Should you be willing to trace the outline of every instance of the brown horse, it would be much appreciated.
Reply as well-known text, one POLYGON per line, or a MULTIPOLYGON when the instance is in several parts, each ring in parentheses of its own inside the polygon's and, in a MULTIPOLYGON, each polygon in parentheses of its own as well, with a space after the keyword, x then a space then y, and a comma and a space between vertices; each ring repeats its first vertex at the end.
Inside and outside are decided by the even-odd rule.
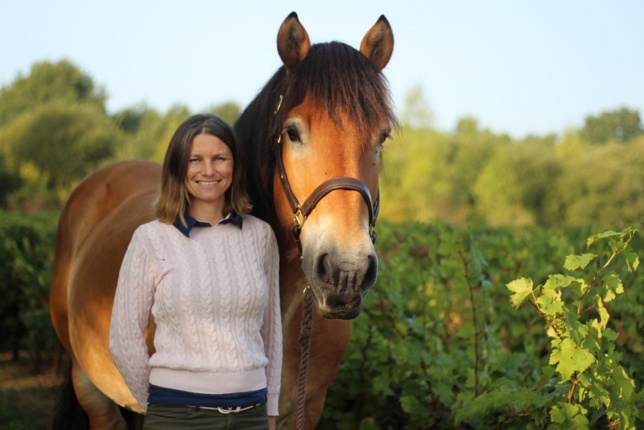
MULTIPOLYGON (((284 359, 278 428, 295 428, 300 347, 298 341, 304 287, 310 285, 317 311, 314 316, 306 391, 306 428, 314 428, 320 417, 328 387, 336 373, 349 341, 350 322, 360 311, 362 298, 376 281, 377 261, 371 238, 378 199, 378 180, 383 142, 395 122, 386 81, 380 72, 391 56, 393 45, 392 31, 384 16, 366 33, 359 51, 339 42, 311 45, 307 33, 294 12, 283 23, 278 34, 278 52, 284 64, 242 114, 235 126, 248 163, 249 181, 255 214, 271 223, 279 241, 281 260, 281 292, 284 339, 284 359), (307 200, 300 207, 298 198, 307 200)), ((91 429, 118 429, 127 428, 118 406, 142 412, 113 363, 108 348, 110 317, 120 264, 134 229, 153 218, 152 204, 160 181, 160 165, 151 162, 131 161, 106 166, 83 180, 72 193, 62 213, 56 243, 55 265, 51 293, 51 314, 56 331, 72 361, 72 380, 76 398, 89 417, 91 429)), ((152 320, 146 334, 151 353, 154 324, 152 320)))

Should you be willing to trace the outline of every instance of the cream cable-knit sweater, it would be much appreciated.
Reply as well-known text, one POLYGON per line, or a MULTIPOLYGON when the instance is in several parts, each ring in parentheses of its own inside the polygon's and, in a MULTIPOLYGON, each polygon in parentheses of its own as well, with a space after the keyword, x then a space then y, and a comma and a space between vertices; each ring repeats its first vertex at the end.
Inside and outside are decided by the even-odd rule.
POLYGON ((233 223, 202 228, 192 228, 189 239, 171 225, 155 221, 140 226, 134 233, 121 267, 111 320, 110 347, 115 364, 142 408, 147 411, 148 384, 198 393, 217 394, 244 392, 268 388, 268 415, 277 415, 282 361, 282 337, 279 298, 278 251, 273 232, 268 224, 250 215, 244 215, 243 230, 233 223), (142 333, 147 326, 150 311, 157 325, 154 342, 156 352, 150 357, 142 333))

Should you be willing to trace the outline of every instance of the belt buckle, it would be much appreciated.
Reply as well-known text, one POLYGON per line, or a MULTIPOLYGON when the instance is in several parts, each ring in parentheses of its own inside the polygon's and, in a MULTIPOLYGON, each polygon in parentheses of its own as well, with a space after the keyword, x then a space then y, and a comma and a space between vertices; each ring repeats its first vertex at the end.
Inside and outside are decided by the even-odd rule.
POLYGON ((228 408, 217 407, 217 410, 221 413, 223 414, 238 413, 243 409, 239 406, 235 408, 230 407, 228 408))

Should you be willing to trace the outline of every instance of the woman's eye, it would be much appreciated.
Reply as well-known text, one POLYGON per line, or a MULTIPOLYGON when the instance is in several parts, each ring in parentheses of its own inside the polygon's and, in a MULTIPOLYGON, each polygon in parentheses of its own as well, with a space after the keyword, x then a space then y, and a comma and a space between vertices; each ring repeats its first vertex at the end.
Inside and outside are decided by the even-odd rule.
POLYGON ((287 130, 287 134, 291 142, 296 142, 300 141, 299 134, 295 129, 291 128, 290 128, 288 129, 287 130))

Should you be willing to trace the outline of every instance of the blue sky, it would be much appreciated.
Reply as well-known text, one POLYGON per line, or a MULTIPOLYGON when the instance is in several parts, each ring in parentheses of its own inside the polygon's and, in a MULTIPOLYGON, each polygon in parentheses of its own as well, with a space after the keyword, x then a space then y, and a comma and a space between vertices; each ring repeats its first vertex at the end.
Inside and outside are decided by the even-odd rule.
POLYGON ((297 12, 313 43, 338 40, 356 47, 381 14, 385 14, 393 28, 395 40, 394 56, 385 70, 397 106, 401 108, 406 92, 419 84, 440 130, 452 130, 459 117, 474 116, 482 126, 519 137, 529 134, 562 133, 566 128, 582 126, 584 116, 624 106, 644 112, 644 2, 636 0, 454 1, 419 0, 317 1, 158 1, 22 0, 1 3, 0 10, 0 86, 9 85, 19 73, 27 75, 33 62, 68 58, 107 90, 110 112, 143 102, 163 112, 176 102, 187 105, 194 112, 230 99, 245 106, 280 65, 275 43, 278 26, 291 11, 297 12))

